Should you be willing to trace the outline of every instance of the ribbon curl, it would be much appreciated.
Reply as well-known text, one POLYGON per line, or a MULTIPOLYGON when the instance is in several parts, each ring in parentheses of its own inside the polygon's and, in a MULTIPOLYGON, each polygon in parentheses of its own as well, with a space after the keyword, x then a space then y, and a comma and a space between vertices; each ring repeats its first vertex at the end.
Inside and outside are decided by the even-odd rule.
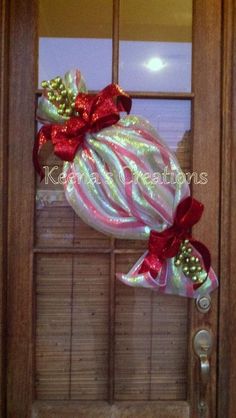
MULTIPOLYGON (((191 229, 200 219, 204 209, 204 204, 189 196, 179 203, 177 207, 174 219, 174 222, 172 226, 161 232, 151 230, 148 245, 148 252, 139 270, 139 274, 150 272, 151 276, 155 279, 160 271, 165 260, 176 256, 180 248, 182 242, 186 239, 192 244, 202 257, 206 273, 208 274, 211 264, 211 256, 209 251, 205 245, 191 237, 191 229)), ((196 289, 204 283, 196 283, 192 286, 196 289)))
POLYGON ((53 145, 55 154, 64 161, 72 162, 79 147, 84 141, 86 133, 91 132, 95 133, 105 128, 117 123, 120 118, 120 112, 125 112, 129 114, 132 102, 130 96, 123 91, 117 84, 110 84, 95 96, 90 94, 82 93, 78 94, 75 101, 75 111, 79 115, 73 116, 63 124, 49 124, 42 127, 38 133, 34 144, 33 155, 33 161, 35 168, 42 180, 45 176, 39 161, 39 153, 42 147, 47 141, 51 141, 53 145))

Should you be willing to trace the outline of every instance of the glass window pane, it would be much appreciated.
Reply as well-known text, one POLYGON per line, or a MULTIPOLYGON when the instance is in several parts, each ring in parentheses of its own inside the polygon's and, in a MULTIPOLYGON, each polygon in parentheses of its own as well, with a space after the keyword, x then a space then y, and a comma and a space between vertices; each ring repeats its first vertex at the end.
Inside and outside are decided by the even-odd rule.
POLYGON ((191 91, 191 61, 192 39, 192 0, 182 0, 177 2, 173 0, 151 0, 147 2, 144 0, 121 0, 120 21, 120 49, 119 80, 122 87, 129 90, 142 91, 191 91))
POLYGON ((183 170, 191 168, 190 140, 191 128, 191 102, 187 100, 176 100, 134 99, 132 102, 132 113, 143 117, 148 120, 155 127, 162 138, 168 145, 172 151, 176 153, 183 170))
MULTIPOLYGON (((160 136, 168 145, 171 150, 176 154, 181 167, 184 172, 191 172, 191 102, 186 100, 177 100, 133 99, 131 113, 142 117, 148 120, 155 128, 160 136)), ((139 241, 120 239, 116 239, 116 248, 133 248, 146 249, 146 241, 137 240, 139 241)))
POLYGON ((39 85, 43 79, 50 79, 58 75, 62 75, 71 68, 79 68, 84 76, 87 86, 90 90, 103 88, 107 84, 111 82, 112 44, 111 38, 112 30, 112 2, 109 0, 100 0, 99 2, 92 0, 84 2, 76 0, 67 0, 66 2, 62 0, 39 0, 39 61, 38 75, 39 85), (106 11, 101 14, 101 10, 106 11))

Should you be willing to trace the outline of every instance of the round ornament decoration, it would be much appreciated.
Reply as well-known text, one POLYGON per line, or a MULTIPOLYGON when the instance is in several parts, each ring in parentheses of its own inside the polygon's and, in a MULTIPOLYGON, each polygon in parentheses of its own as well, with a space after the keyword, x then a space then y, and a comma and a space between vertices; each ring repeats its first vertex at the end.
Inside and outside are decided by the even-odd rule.
POLYGON ((147 249, 129 272, 117 273, 117 279, 130 286, 149 288, 162 293, 173 294, 195 298, 210 293, 218 286, 218 280, 211 266, 210 252, 203 243, 193 238, 190 230, 201 218, 204 208, 202 203, 191 197, 189 185, 175 156, 148 121, 138 116, 130 114, 132 99, 117 84, 110 84, 96 95, 88 94, 85 83, 79 70, 70 70, 63 78, 59 77, 42 83, 43 93, 39 101, 37 112, 37 118, 43 125, 36 138, 33 151, 33 159, 36 170, 43 179, 44 174, 39 159, 40 150, 48 140, 52 143, 54 153, 64 161, 63 169, 64 187, 66 198, 78 216, 95 229, 115 238, 147 240, 147 249), (166 172, 171 176, 171 181, 167 179, 166 172))

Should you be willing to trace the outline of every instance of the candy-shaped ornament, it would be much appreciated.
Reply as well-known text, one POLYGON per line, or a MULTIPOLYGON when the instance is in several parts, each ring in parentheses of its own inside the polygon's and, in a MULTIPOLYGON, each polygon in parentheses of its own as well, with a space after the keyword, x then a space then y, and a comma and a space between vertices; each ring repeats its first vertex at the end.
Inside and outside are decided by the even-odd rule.
POLYGON ((150 288, 163 293, 176 294, 196 298, 213 290, 219 285, 212 267, 210 254, 204 244, 194 239, 191 234, 191 229, 200 219, 204 208, 202 204, 190 196, 190 189, 176 158, 149 122, 138 116, 130 115, 131 99, 117 84, 111 84, 96 95, 87 94, 84 79, 78 70, 71 70, 62 78, 58 77, 42 83, 44 89, 38 105, 37 118, 43 125, 36 138, 33 153, 34 166, 43 179, 43 173, 39 160, 40 149, 48 141, 52 142, 55 154, 65 162, 63 168, 66 199, 82 220, 101 232, 117 238, 147 240, 147 249, 128 273, 117 273, 117 278, 129 286, 150 288), (128 114, 121 117, 122 111, 128 114), (180 176, 183 181, 177 181, 180 176))

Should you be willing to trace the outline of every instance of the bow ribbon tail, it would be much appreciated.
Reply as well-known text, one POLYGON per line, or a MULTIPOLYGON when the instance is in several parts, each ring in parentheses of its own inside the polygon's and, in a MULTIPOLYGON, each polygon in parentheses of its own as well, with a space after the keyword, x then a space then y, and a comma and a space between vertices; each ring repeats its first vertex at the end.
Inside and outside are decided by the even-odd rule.
POLYGON ((154 279, 156 278, 162 267, 165 260, 172 257, 177 253, 181 243, 179 239, 174 236, 171 228, 170 228, 162 232, 158 232, 151 229, 149 240, 148 248, 148 252, 143 261, 140 267, 139 272, 140 274, 149 272, 154 279))
POLYGON ((178 204, 176 211, 173 224, 174 225, 161 232, 151 230, 149 239, 148 252, 139 270, 139 273, 143 273, 150 272, 153 278, 156 278, 162 267, 164 261, 175 257, 178 253, 182 242, 187 238, 196 250, 201 255, 206 273, 207 273, 204 282, 198 283, 197 282, 193 284, 193 288, 196 289, 202 285, 207 279, 211 264, 211 257, 209 251, 205 245, 191 237, 190 232, 191 227, 200 220, 204 207, 202 203, 189 196, 178 204))
POLYGON ((201 218, 202 214, 204 210, 204 205, 200 202, 190 196, 189 196, 183 200, 178 204, 175 215, 174 224, 175 226, 181 230, 189 230, 197 223, 198 223, 201 218))
POLYGON ((40 176, 41 182, 45 176, 41 165, 39 159, 39 154, 41 149, 46 142, 51 141, 51 137, 52 125, 44 125, 39 131, 37 135, 34 143, 33 152, 33 163, 36 171, 40 176))
POLYGON ((157 276, 161 269, 163 265, 163 261, 165 260, 162 260, 155 254, 149 252, 145 257, 141 265, 139 270, 139 274, 148 273, 148 271, 155 280, 157 276))

